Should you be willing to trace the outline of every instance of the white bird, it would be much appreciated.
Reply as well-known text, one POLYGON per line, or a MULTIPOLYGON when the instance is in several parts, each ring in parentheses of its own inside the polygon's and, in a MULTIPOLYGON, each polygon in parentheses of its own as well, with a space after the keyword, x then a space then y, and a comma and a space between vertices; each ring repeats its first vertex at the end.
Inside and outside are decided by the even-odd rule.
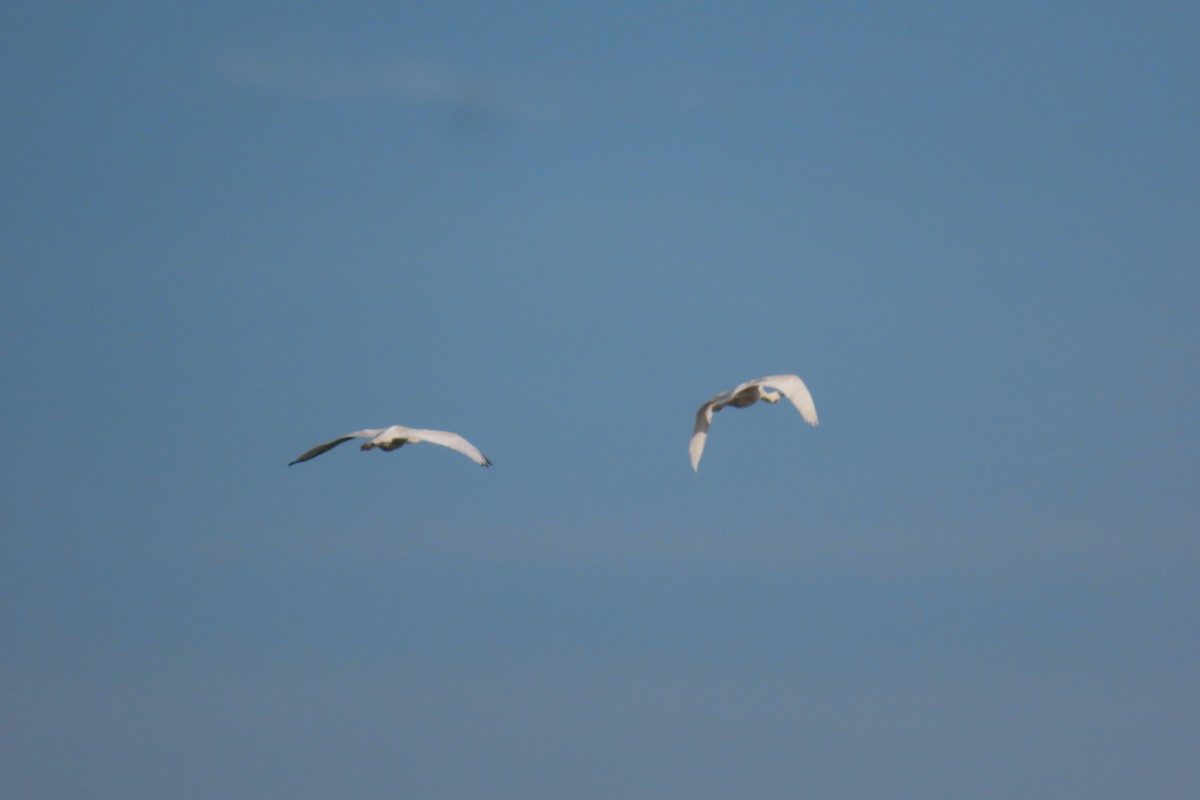
POLYGON ((382 429, 365 429, 348 434, 326 443, 316 446, 289 463, 289 466, 312 459, 345 442, 357 438, 369 439, 359 449, 366 451, 377 447, 386 452, 392 451, 410 443, 429 442, 441 445, 457 451, 483 467, 489 467, 492 463, 478 448, 456 433, 434 430, 416 429, 399 425, 395 425, 382 429))
POLYGON ((717 395, 701 406, 697 412, 695 424, 689 448, 693 469, 698 472, 698 467, 711 423, 713 413, 727 406, 742 408, 752 405, 761 399, 773 404, 778 402, 781 397, 787 397, 797 409, 804 420, 813 426, 818 426, 818 416, 812 397, 802 380, 797 375, 773 375, 745 382, 731 390, 717 395), (773 387, 778 391, 770 391, 764 387, 773 387))

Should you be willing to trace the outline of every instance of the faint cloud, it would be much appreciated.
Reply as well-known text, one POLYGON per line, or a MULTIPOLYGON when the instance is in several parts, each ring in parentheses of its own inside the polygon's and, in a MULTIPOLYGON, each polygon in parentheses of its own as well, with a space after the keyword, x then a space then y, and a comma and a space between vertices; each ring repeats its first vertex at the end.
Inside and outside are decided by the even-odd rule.
POLYGON ((281 57, 245 52, 232 52, 219 55, 215 60, 216 71, 228 84, 248 89, 313 100, 395 101, 413 105, 444 109, 481 119, 512 115, 515 109, 494 78, 415 58, 393 58, 369 61, 352 61, 305 57, 281 57))
POLYGON ((692 65, 664 64, 632 72, 537 69, 512 72, 481 71, 414 56, 395 56, 373 59, 284 54, 251 50, 235 50, 216 54, 210 67, 227 86, 312 101, 352 101, 401 104, 453 114, 470 125, 505 119, 542 124, 591 124, 612 122, 614 115, 630 120, 741 113, 739 84, 724 73, 698 70, 692 65))

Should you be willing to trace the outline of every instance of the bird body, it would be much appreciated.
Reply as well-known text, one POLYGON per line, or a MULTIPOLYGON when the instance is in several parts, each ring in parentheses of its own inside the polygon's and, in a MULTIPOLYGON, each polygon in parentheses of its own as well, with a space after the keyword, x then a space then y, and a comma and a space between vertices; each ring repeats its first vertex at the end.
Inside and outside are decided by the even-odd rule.
POLYGON ((743 408, 754 404, 761 400, 774 404, 784 397, 790 400, 805 421, 814 426, 818 425, 818 417, 812 397, 802 380, 797 375, 773 375, 745 382, 731 390, 717 395, 705 403, 698 409, 689 449, 693 470, 697 471, 711 424, 713 414, 728 406, 743 408), (775 391, 766 388, 774 387, 775 391))
POLYGON ((444 431, 411 428, 400 425, 395 425, 382 429, 366 429, 350 433, 326 443, 316 446, 289 463, 289 466, 312 459, 349 440, 358 438, 369 440, 359 447, 364 451, 376 448, 389 452, 410 443, 429 442, 441 445, 457 451, 481 466, 490 467, 492 462, 476 447, 464 438, 455 433, 444 431))

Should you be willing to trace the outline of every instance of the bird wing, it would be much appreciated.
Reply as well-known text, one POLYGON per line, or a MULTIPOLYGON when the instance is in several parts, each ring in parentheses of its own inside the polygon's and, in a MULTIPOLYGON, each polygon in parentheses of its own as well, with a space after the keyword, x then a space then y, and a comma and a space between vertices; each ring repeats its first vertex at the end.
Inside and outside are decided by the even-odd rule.
POLYGON ((803 381, 797 375, 776 375, 758 379, 755 383, 775 388, 791 401, 806 422, 813 426, 818 426, 818 416, 812 396, 803 381))
POLYGON ((717 394, 698 409, 694 428, 689 447, 689 451, 694 471, 698 472, 698 465, 704 449, 714 411, 724 408, 741 391, 757 382, 747 381, 730 390, 717 394))
POLYGON ((710 428, 713 413, 725 407, 742 391, 747 388, 761 383, 761 379, 748 381, 742 383, 730 390, 717 394, 699 408, 689 448, 694 471, 698 471, 698 465, 705 445, 708 432, 710 428))
POLYGON ((317 446, 309 450, 287 465, 289 466, 312 459, 345 442, 355 438, 371 438, 380 433, 380 430, 363 430, 348 434, 326 443, 317 446))
POLYGON ((697 411, 694 429, 689 446, 691 461, 694 471, 698 471, 698 465, 702 455, 710 427, 715 400, 710 401, 702 405, 697 411))
POLYGON ((410 429, 405 433, 405 438, 414 443, 421 442, 430 442, 450 448, 466 456, 483 467, 489 467, 492 463, 478 448, 461 436, 452 432, 433 430, 410 429))

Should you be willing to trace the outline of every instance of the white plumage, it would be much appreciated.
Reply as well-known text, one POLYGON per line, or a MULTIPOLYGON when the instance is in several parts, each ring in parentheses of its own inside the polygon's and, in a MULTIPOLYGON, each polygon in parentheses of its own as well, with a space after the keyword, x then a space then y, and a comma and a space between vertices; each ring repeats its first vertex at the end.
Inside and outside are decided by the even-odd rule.
POLYGON ((811 395, 802 380, 797 375, 773 375, 745 382, 731 390, 717 395, 701 406, 697 412, 695 424, 689 448, 693 470, 697 471, 710 427, 713 413, 729 406, 742 408, 763 400, 772 404, 778 402, 781 396, 787 397, 799 412, 805 421, 814 426, 818 425, 817 411, 811 395), (766 387, 773 387, 778 391, 769 391, 766 387))
POLYGON ((492 462, 476 447, 458 434, 444 431, 408 428, 400 425, 395 425, 382 429, 365 429, 348 434, 326 443, 316 446, 289 463, 289 466, 312 459, 345 442, 357 438, 369 439, 360 449, 366 451, 377 447, 382 450, 389 452, 410 443, 429 442, 441 445, 457 451, 483 467, 490 467, 492 462))

